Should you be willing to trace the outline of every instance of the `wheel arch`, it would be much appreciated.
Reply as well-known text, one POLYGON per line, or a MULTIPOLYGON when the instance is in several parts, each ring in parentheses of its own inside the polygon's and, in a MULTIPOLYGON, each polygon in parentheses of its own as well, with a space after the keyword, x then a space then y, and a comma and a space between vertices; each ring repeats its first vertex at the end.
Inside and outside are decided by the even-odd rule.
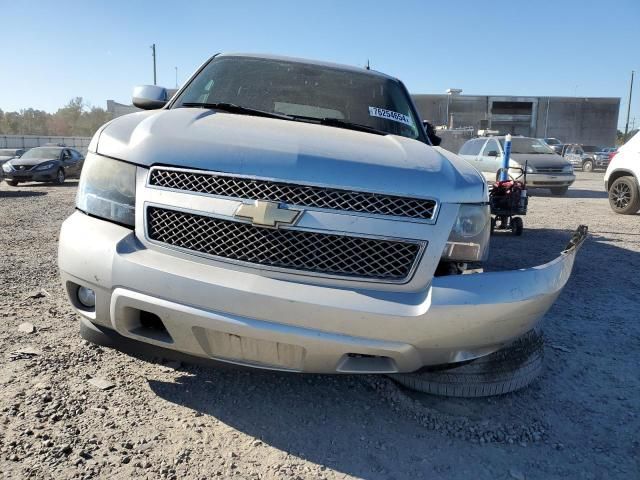
POLYGON ((638 185, 638 179, 636 175, 632 171, 625 169, 620 169, 612 172, 609 176, 607 182, 606 189, 608 192, 610 187, 619 177, 630 176, 635 179, 636 187, 640 189, 638 185))

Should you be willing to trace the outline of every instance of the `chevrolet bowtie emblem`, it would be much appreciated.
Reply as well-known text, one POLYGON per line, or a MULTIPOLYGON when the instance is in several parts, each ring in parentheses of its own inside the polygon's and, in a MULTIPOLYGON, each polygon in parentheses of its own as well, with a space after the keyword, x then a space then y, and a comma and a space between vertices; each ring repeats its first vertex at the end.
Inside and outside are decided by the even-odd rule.
POLYGON ((281 208, 279 202, 265 201, 261 201, 257 200, 252 203, 242 203, 233 216, 251 220, 254 225, 276 227, 281 224, 294 224, 301 212, 296 210, 281 208))

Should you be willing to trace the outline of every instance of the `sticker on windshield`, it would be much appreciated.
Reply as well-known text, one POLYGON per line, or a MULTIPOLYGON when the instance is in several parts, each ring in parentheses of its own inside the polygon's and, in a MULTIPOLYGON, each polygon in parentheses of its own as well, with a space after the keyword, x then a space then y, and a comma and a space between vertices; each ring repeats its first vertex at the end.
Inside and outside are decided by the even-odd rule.
POLYGON ((369 115, 373 117, 377 117, 402 123, 413 127, 413 122, 409 116, 393 111, 377 107, 369 106, 369 115))

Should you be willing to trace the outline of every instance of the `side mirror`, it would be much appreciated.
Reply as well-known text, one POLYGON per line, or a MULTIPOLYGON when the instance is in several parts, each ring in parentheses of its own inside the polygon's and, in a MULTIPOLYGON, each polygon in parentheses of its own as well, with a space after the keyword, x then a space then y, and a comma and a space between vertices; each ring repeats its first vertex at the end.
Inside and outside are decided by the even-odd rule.
POLYGON ((494 151, 489 151, 487 154, 487 156, 492 157, 498 157, 500 156, 498 151, 492 150, 494 151))
POLYGON ((165 106, 168 100, 168 94, 166 88, 153 85, 142 85, 134 87, 132 98, 133 105, 139 108, 147 110, 159 109, 165 106))

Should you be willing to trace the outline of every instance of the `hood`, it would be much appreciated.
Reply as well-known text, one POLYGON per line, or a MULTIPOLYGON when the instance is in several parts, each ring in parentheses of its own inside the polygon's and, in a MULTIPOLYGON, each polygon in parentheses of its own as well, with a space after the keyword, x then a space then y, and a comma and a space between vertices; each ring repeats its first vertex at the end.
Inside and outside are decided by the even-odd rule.
POLYGON ((109 123, 102 131, 98 140, 97 153, 145 166, 166 165, 272 178, 292 182, 300 182, 401 195, 432 197, 445 203, 472 202, 484 202, 484 181, 474 168, 454 155, 450 158, 434 148, 418 141, 394 135, 378 135, 314 124, 226 113, 212 110, 180 108, 167 110, 141 112, 123 116, 109 123))
POLYGON ((47 162, 54 161, 58 160, 57 156, 56 158, 47 158, 43 159, 39 158, 26 158, 28 159, 21 158, 17 158, 11 161, 11 165, 16 166, 33 166, 41 164, 47 162))
POLYGON ((523 166, 527 163, 534 168, 557 167, 563 167, 570 164, 565 158, 557 154, 511 154, 511 159, 523 166))

